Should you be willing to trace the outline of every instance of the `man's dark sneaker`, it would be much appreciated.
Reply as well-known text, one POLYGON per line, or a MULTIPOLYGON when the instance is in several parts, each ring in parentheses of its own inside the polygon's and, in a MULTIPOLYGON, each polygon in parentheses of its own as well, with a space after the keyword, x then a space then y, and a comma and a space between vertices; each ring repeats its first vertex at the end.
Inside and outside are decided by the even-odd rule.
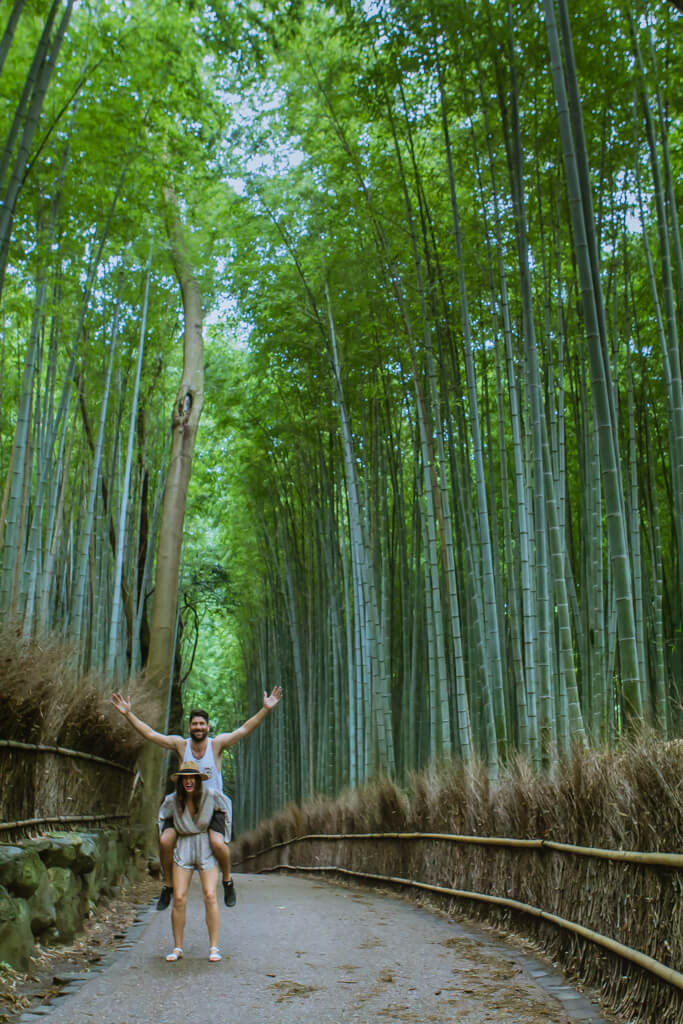
POLYGON ((173 887, 164 885, 157 902, 156 908, 159 912, 167 909, 170 904, 173 893, 173 887))
POLYGON ((230 882, 223 880, 224 902, 226 907, 234 907, 236 904, 236 894, 234 884, 231 878, 230 882))

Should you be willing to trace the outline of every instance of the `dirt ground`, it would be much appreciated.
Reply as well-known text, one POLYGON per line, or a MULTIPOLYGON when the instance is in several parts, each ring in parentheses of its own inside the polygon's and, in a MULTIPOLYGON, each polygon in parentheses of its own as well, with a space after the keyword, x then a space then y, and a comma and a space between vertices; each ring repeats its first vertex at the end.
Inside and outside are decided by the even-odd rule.
POLYGON ((83 930, 69 946, 40 947, 29 972, 24 974, 13 970, 5 963, 0 962, 0 1024, 9 1024, 33 1006, 47 1002, 71 975, 85 973, 97 966, 106 954, 117 948, 141 907, 157 897, 160 889, 160 882, 147 876, 114 898, 101 900, 93 918, 87 921, 83 930))

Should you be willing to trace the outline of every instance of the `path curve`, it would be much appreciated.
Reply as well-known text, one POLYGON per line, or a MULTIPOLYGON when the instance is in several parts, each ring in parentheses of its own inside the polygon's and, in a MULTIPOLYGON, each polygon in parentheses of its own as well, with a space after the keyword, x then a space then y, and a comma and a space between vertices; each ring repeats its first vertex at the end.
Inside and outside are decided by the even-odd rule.
POLYGON ((53 1004, 22 1015, 21 1024, 43 1020, 55 1024, 192 1024, 303 1024, 374 1024, 378 1022, 410 1022, 432 1024, 606 1024, 597 1009, 564 982, 560 974, 476 927, 458 924, 400 899, 376 891, 281 875, 235 875, 239 903, 234 910, 221 909, 221 964, 210 964, 198 879, 193 880, 189 906, 184 960, 168 965, 163 956, 171 949, 170 912, 144 911, 121 947, 98 972, 73 981, 53 1004))

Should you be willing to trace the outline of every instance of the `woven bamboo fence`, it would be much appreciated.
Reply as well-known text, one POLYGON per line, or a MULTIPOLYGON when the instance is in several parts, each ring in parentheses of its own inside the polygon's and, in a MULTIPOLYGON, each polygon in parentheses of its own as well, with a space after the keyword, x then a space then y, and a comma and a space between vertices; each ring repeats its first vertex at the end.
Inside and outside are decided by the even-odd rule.
POLYGON ((450 914, 478 919, 525 937, 561 965, 569 976, 598 991, 605 1004, 623 1014, 633 1024, 681 1024, 683 1020, 683 746, 645 745, 610 754, 583 752, 552 779, 539 777, 522 767, 493 790, 484 775, 461 770, 417 777, 407 794, 386 780, 332 799, 317 798, 279 813, 233 844, 233 863, 246 871, 289 870, 369 883, 435 902, 450 914))
POLYGON ((134 772, 127 766, 93 754, 62 747, 0 739, 0 842, 7 842, 24 834, 50 828, 84 827, 125 822, 129 816, 129 807, 134 785, 134 772))
POLYGON ((579 977, 601 987, 609 1003, 637 1012, 636 1020, 679 1024, 683 1017, 683 967, 680 956, 683 909, 683 854, 596 849, 538 839, 530 840, 428 833, 317 834, 299 836, 244 855, 235 865, 244 870, 262 872, 281 870, 330 875, 425 893, 452 908, 468 904, 467 910, 511 929, 533 935, 579 977), (614 890, 621 890, 633 916, 615 922, 605 903, 614 890), (634 948, 627 940, 636 931, 642 948, 634 948))

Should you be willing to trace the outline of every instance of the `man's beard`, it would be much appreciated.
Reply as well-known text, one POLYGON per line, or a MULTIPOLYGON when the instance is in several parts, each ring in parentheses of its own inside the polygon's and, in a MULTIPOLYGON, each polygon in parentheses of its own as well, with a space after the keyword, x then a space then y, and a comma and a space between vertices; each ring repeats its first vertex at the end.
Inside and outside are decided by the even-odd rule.
POLYGON ((204 739, 209 734, 203 730, 190 729, 190 737, 196 741, 200 741, 204 739))

